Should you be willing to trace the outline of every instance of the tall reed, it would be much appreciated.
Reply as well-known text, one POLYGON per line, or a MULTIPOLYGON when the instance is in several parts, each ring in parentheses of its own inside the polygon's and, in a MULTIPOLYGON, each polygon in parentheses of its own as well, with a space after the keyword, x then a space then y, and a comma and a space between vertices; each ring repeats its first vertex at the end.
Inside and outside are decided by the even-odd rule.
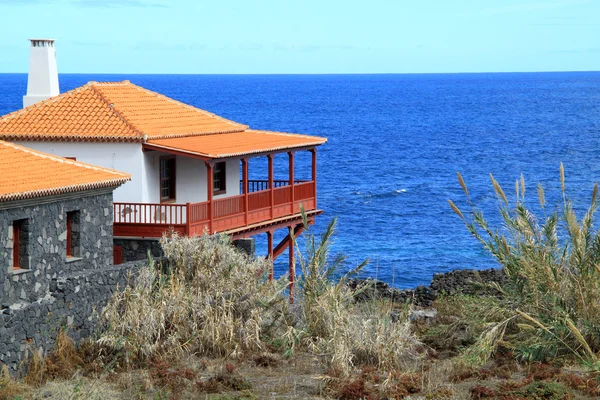
MULTIPOLYGON (((491 227, 481 211, 473 203, 463 177, 458 173, 458 182, 465 193, 469 210, 465 213, 449 199, 450 207, 464 222, 468 230, 496 259, 509 277, 510 283, 503 289, 505 306, 513 311, 523 329, 522 343, 514 343, 523 357, 534 359, 570 354, 587 363, 596 365, 600 348, 600 233, 594 225, 595 215, 598 208, 598 183, 592 189, 590 205, 579 220, 566 191, 564 167, 561 162, 559 171, 562 201, 552 209, 547 206, 545 190, 540 183, 537 188, 538 201, 543 211, 543 216, 537 216, 527 207, 525 198, 526 186, 522 175, 515 185, 515 201, 511 206, 500 184, 490 175, 493 188, 500 201, 498 209, 503 225, 496 228, 491 227)), ((496 336, 503 336, 507 321, 502 321, 503 327, 493 331, 496 336)))

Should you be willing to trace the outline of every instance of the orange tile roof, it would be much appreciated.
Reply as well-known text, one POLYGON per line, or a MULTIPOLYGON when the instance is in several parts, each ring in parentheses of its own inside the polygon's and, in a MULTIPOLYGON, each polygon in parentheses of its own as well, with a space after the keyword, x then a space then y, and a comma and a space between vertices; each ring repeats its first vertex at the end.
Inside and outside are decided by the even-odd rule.
POLYGON ((11 201, 65 193, 107 187, 118 186, 131 179, 130 175, 110 169, 95 166, 67 159, 36 151, 16 144, 0 141, 0 197, 0 201, 11 201))
POLYGON ((143 142, 148 138, 161 138, 244 131, 248 126, 237 123, 180 102, 133 84, 128 81, 122 82, 91 82, 78 88, 4 116, 0 118, 0 139, 38 140, 95 141, 126 141, 143 142))
POLYGON ((325 143, 327 139, 313 136, 253 130, 247 130, 242 132, 166 139, 149 140, 145 147, 151 149, 161 149, 168 151, 193 154, 208 159, 233 157, 243 155, 306 147, 317 146, 325 143))

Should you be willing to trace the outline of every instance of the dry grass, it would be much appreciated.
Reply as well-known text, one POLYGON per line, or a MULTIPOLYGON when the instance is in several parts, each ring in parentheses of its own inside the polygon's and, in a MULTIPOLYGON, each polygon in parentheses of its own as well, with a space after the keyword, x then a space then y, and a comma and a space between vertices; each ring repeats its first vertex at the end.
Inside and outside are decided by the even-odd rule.
POLYGON ((26 387, 17 381, 10 375, 9 370, 7 365, 2 365, 0 369, 0 400, 7 400, 16 398, 26 391, 26 387))
POLYGON ((264 347, 263 338, 269 331, 283 301, 280 284, 267 282, 264 275, 269 265, 262 259, 251 260, 230 246, 228 238, 221 236, 205 236, 190 238, 172 237, 162 239, 163 249, 169 261, 169 271, 161 271, 162 266, 151 265, 146 269, 141 270, 134 286, 115 294, 102 314, 103 332, 98 343, 110 352, 119 352, 124 355, 124 364, 131 365, 155 357, 189 354, 236 357, 257 352, 264 347))
POLYGON ((265 278, 270 265, 263 259, 250 259, 232 247, 225 236, 177 237, 163 238, 162 243, 169 267, 151 265, 140 272, 134 285, 115 295, 102 314, 103 332, 98 342, 107 354, 120 354, 124 366, 142 365, 150 359, 194 354, 198 356, 238 358, 263 354, 269 343, 282 343, 283 356, 289 357, 296 349, 307 349, 317 355, 324 364, 348 375, 359 365, 371 365, 388 370, 398 369, 417 356, 416 348, 421 344, 412 336, 406 310, 395 310, 392 303, 375 299, 364 303, 355 303, 352 294, 345 284, 345 278, 334 281, 331 277, 337 272, 341 258, 331 259, 329 252, 330 241, 335 229, 335 220, 318 242, 311 234, 307 235, 307 255, 298 254, 304 275, 298 284, 296 305, 289 307, 283 294, 286 279, 269 283, 265 278))
POLYGON ((374 299, 358 303, 354 301, 354 295, 346 284, 346 279, 361 270, 366 265, 366 261, 335 281, 332 276, 338 274, 344 258, 330 256, 331 240, 335 233, 336 222, 335 218, 328 226, 318 241, 310 233, 305 236, 306 255, 298 251, 298 258, 303 273, 299 285, 298 302, 300 317, 297 322, 288 328, 288 342, 298 342, 320 357, 325 364, 340 374, 349 375, 360 366, 369 365, 388 371, 400 369, 418 357, 417 349, 422 345, 412 334, 408 317, 408 309, 398 311, 392 302, 379 299, 374 299))

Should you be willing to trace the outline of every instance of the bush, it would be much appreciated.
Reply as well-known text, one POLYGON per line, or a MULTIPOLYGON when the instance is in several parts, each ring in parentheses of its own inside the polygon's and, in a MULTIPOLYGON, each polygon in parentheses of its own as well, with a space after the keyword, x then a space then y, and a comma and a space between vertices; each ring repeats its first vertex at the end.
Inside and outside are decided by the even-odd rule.
MULTIPOLYGON (((363 365, 372 365, 389 371, 399 368, 408 361, 418 357, 416 350, 421 344, 412 335, 408 318, 408 309, 400 310, 401 317, 395 319, 395 306, 390 300, 372 299, 358 303, 354 301, 354 294, 346 284, 347 278, 358 272, 367 264, 367 260, 332 283, 332 278, 338 274, 344 258, 330 256, 331 241, 335 232, 336 220, 334 219, 321 236, 320 241, 316 241, 314 235, 308 233, 305 237, 306 256, 298 251, 298 258, 302 271, 302 276, 298 283, 301 289, 298 298, 302 317, 299 324, 295 325, 295 337, 302 339, 305 344, 316 353, 325 358, 327 364, 340 373, 347 374, 357 367, 363 365)), ((309 229, 305 219, 305 229, 309 229)))
POLYGON ((538 183, 538 199, 544 215, 538 218, 526 205, 525 196, 526 186, 522 175, 515 185, 516 201, 511 208, 504 191, 495 179, 490 175, 493 188, 500 201, 499 211, 504 226, 495 229, 490 227, 482 212, 472 203, 467 186, 459 173, 458 180, 466 196, 470 210, 466 215, 449 199, 450 206, 464 222, 468 230, 501 264, 509 278, 509 284, 500 289, 504 297, 502 307, 511 312, 511 316, 488 327, 479 340, 479 347, 471 350, 477 353, 477 360, 484 362, 494 350, 497 343, 504 338, 507 326, 516 324, 521 335, 513 343, 523 358, 532 359, 571 355, 593 367, 597 362, 597 353, 600 349, 600 234, 594 227, 594 219, 598 206, 597 183, 592 192, 591 203, 581 220, 578 220, 571 201, 565 193, 564 167, 560 165, 560 177, 563 201, 551 213, 547 211, 544 188, 538 183))
POLYGON ((285 356, 291 356, 298 345, 321 356, 325 364, 345 374, 357 366, 367 364, 390 370, 399 367, 406 359, 416 356, 415 348, 421 344, 411 334, 406 310, 394 310, 392 302, 375 299, 369 302, 355 303, 344 277, 335 281, 343 257, 331 259, 329 255, 331 238, 335 231, 335 219, 318 242, 311 233, 306 234, 306 256, 297 251, 302 271, 296 292, 297 304, 289 305, 283 295, 288 280, 284 277, 278 281, 268 282, 265 274, 271 266, 265 259, 250 259, 232 247, 226 236, 177 237, 163 238, 161 243, 170 268, 152 265, 141 270, 133 286, 115 294, 101 315, 102 334, 98 342, 106 354, 121 354, 125 366, 143 363, 152 358, 190 353, 201 356, 233 357, 263 354, 269 343, 281 343, 285 356))
POLYGON ((265 273, 269 266, 264 259, 251 260, 231 246, 227 236, 204 236, 197 237, 164 237, 161 242, 169 267, 168 272, 162 272, 151 262, 149 268, 141 269, 134 285, 116 293, 103 312, 101 320, 103 332, 98 342, 109 352, 121 351, 125 356, 125 363, 130 364, 137 361, 144 361, 151 357, 168 355, 179 356, 185 352, 199 355, 235 357, 261 350, 263 346, 262 338, 267 332, 279 311, 277 305, 282 303, 281 285, 266 282, 265 273))

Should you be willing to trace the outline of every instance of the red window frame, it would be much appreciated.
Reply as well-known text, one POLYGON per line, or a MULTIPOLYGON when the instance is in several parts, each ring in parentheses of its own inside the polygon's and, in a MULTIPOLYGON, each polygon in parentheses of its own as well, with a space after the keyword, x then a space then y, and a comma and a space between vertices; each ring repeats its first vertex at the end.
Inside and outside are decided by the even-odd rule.
POLYGON ((12 225, 13 233, 13 270, 21 270, 20 249, 21 224, 18 220, 13 222, 13 227, 12 225))
POLYGON ((226 193, 226 162, 219 162, 214 165, 213 174, 213 195, 217 195, 226 193))
POLYGON ((72 240, 72 228, 73 216, 73 212, 67 212, 66 222, 67 228, 66 249, 66 256, 69 257, 73 257, 72 240))
POLYGON ((161 203, 166 202, 171 202, 176 200, 176 156, 164 156, 166 157, 160 157, 159 165, 160 163, 159 172, 159 197, 161 203), (165 167, 169 167, 168 176, 163 176, 165 167), (169 192, 169 196, 163 196, 163 189, 168 189, 169 192), (164 165, 168 163, 169 165, 164 165))

